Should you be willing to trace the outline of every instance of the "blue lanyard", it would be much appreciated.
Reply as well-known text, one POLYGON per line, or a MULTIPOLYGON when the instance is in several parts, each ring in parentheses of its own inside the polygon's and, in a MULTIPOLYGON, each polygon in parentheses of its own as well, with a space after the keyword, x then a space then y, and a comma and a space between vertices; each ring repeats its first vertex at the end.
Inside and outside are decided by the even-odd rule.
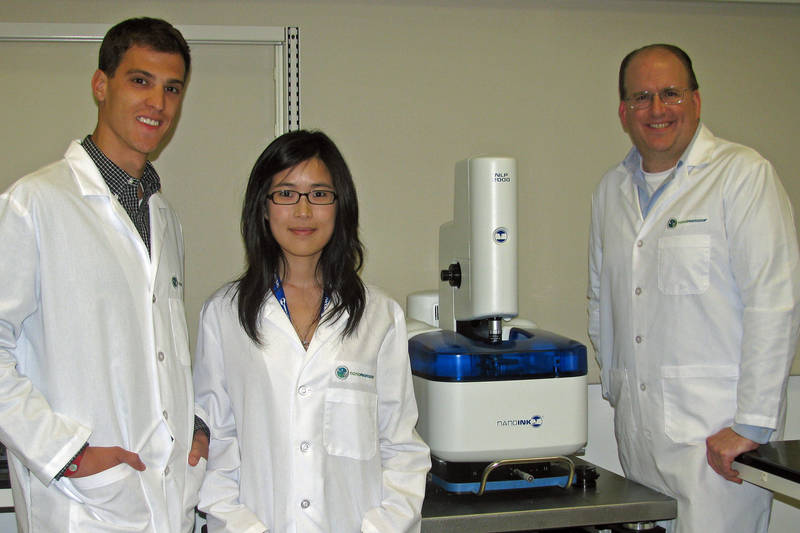
MULTIPOLYGON (((276 276, 272 289, 275 296, 283 310, 291 322, 291 318, 289 309, 284 290, 280 278, 276 276)), ((330 298, 324 291, 320 311, 320 318, 330 300, 330 298)))

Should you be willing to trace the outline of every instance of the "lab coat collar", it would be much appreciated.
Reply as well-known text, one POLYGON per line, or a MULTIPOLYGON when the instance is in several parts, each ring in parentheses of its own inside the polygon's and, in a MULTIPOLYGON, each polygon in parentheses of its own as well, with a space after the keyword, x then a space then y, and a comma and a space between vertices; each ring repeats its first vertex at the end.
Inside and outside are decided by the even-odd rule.
MULTIPOLYGON (((677 168, 685 166, 689 169, 707 164, 711 158, 713 150, 715 137, 711 131, 702 123, 700 123, 691 141, 677 163, 677 168)), ((630 150, 621 164, 627 172, 629 176, 633 176, 641 172, 641 156, 634 145, 630 150)))
MULTIPOLYGON (((714 136, 704 124, 700 123, 697 128, 692 139, 676 165, 674 173, 668 180, 681 183, 676 188, 681 188, 685 185, 685 181, 694 169, 699 166, 703 166, 709 162, 712 154, 714 136)), ((641 166, 641 156, 636 147, 633 146, 620 165, 624 171, 626 178, 620 184, 621 193, 626 200, 636 207, 638 212, 642 213, 637 186, 637 182, 645 182, 641 166)))
MULTIPOLYGON (((149 201, 150 230, 151 262, 152 265, 158 265, 165 240, 165 236, 167 228, 167 213, 168 207, 160 192, 156 192, 150 196, 149 201)), ((154 283, 157 269, 153 268, 151 274, 152 278, 150 282, 154 283)))
POLYGON ((715 144, 715 136, 705 125, 701 123, 692 141, 681 159, 684 160, 686 166, 690 171, 697 167, 706 165, 711 161, 715 144))
POLYGON ((640 170, 640 156, 636 148, 632 147, 618 168, 624 175, 624 179, 621 180, 619 186, 622 197, 635 208, 636 212, 641 213, 636 186, 633 180, 634 174, 640 170))
MULTIPOLYGON (((82 196, 87 197, 99 197, 106 198, 113 205, 113 210, 124 225, 133 240, 140 245, 141 251, 149 264, 157 265, 163 245, 165 232, 167 227, 166 216, 167 206, 160 192, 155 193, 149 198, 150 212, 151 249, 152 256, 148 257, 147 249, 130 218, 113 195, 99 170, 89 155, 77 139, 70 143, 65 155, 65 159, 73 171, 73 176, 82 196)), ((151 273, 151 287, 157 270, 153 269, 151 273)))
MULTIPOLYGON (((307 356, 311 356, 320 347, 324 345, 333 337, 340 335, 346 324, 349 315, 346 311, 334 321, 323 321, 318 326, 307 351, 307 356)), ((288 334, 296 337, 296 334, 289 318, 283 310, 274 294, 270 291, 264 304, 262 311, 262 319, 270 321, 277 325, 288 334)), ((331 301, 328 305, 329 310, 336 297, 332 297, 331 301)))
POLYGON ((93 196, 98 196, 111 197, 111 193, 109 188, 96 165, 86 151, 81 145, 79 140, 73 140, 70 144, 65 154, 65 159, 73 171, 73 175, 82 196, 86 197, 93 196))

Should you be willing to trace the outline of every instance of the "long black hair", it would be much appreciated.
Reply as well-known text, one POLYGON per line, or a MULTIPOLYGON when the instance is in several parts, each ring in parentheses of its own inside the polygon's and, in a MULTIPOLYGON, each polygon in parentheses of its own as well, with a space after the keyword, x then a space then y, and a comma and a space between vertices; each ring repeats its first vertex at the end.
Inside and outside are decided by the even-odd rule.
POLYGON ((238 314, 240 323, 250 338, 257 344, 262 344, 258 329, 259 314, 285 259, 281 248, 271 232, 267 218, 267 196, 275 175, 310 159, 317 158, 324 163, 331 176, 337 196, 334 231, 322 252, 317 267, 325 293, 331 296, 331 304, 321 321, 332 321, 347 313, 347 321, 342 336, 349 336, 354 332, 362 317, 366 299, 364 285, 358 274, 363 264, 363 246, 358 235, 358 207, 356 191, 350 171, 341 153, 331 139, 320 131, 299 130, 283 134, 270 143, 256 161, 250 175, 244 201, 241 222, 241 231, 246 249, 247 270, 236 282, 234 296, 238 294, 238 314))

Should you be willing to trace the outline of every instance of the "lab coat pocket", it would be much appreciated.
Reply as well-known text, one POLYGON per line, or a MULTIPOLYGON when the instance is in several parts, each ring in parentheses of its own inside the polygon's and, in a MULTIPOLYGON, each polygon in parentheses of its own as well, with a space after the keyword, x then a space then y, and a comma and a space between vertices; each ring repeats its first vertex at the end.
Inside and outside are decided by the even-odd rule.
POLYGON ((687 366, 665 366, 661 368, 665 433, 673 442, 684 443, 703 442, 708 437, 723 427, 732 423, 735 412, 738 377, 738 367, 734 365, 691 365, 687 366))
POLYGON ((185 365, 191 365, 191 360, 188 341, 188 328, 186 323, 184 303, 182 299, 170 297, 169 302, 170 319, 175 352, 181 363, 185 365))
POLYGON ((150 514, 137 472, 127 464, 123 463, 94 475, 80 478, 69 478, 69 481, 83 504, 83 510, 90 516, 84 516, 80 531, 90 531, 101 530, 118 531, 110 527, 113 525, 119 528, 144 529, 150 521, 150 514), (94 521, 99 521, 103 526, 98 525, 94 521))
POLYGON ((341 456, 361 460, 369 460, 374 456, 377 450, 377 396, 374 392, 337 388, 327 390, 325 401, 323 431, 323 442, 328 453, 335 456, 341 456))
POLYGON ((709 288, 709 281, 711 246, 711 236, 707 234, 693 234, 661 237, 658 242, 658 282, 660 290, 665 294, 675 295, 702 294, 709 288))

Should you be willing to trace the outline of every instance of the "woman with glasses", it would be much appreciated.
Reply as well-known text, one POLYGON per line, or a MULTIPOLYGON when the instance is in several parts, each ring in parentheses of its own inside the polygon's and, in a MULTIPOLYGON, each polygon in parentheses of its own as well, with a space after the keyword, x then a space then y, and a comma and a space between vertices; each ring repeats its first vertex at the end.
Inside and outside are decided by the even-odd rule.
POLYGON ((417 414, 409 367, 404 316, 398 304, 374 288, 366 287, 358 276, 364 250, 358 236, 358 208, 355 188, 347 165, 333 142, 322 132, 296 131, 280 136, 268 146, 253 166, 244 201, 241 228, 246 250, 247 268, 241 277, 212 296, 202 309, 194 371, 198 416, 208 423, 211 435, 207 474, 201 491, 199 508, 207 513, 209 531, 250 532, 395 532, 418 531, 427 470, 430 465, 429 450, 414 431, 417 414))

